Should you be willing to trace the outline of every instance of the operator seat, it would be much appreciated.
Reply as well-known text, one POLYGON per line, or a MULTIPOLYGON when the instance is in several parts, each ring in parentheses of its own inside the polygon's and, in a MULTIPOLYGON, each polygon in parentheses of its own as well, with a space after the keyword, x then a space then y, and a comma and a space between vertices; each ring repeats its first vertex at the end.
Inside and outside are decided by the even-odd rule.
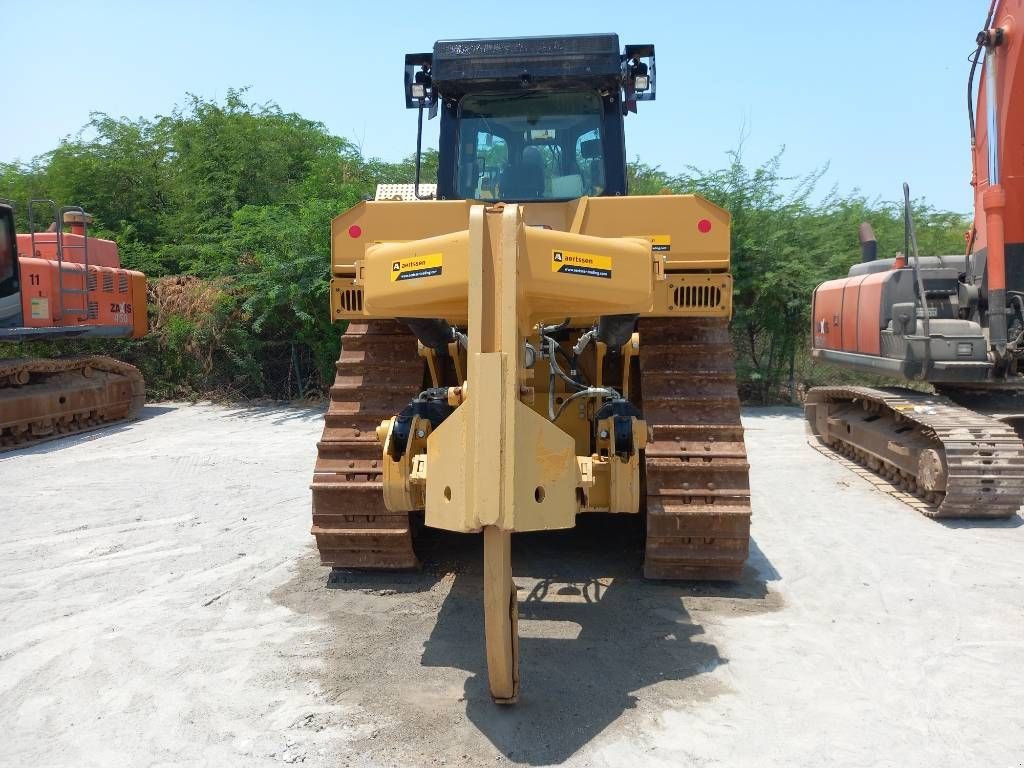
POLYGON ((602 159, 598 158, 583 161, 586 166, 586 171, 584 177, 586 182, 585 186, 586 194, 591 195, 600 195, 603 191, 605 187, 604 172, 604 164, 602 159))
POLYGON ((542 197, 544 192, 544 171, 543 158, 539 149, 534 146, 528 146, 522 151, 521 159, 519 164, 510 165, 503 175, 501 188, 502 192, 501 197, 508 199, 534 199, 542 197))

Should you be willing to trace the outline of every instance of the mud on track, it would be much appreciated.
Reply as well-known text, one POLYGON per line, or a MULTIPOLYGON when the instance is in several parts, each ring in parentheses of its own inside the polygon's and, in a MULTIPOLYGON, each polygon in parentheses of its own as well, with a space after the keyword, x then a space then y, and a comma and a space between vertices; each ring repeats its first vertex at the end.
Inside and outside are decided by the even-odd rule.
POLYGON ((148 406, 143 421, 0 456, 0 503, 5 529, 0 545, 0 731, 7 736, 0 765, 507 765, 1018 765, 1024 746, 1024 687, 1010 683, 1024 677, 1024 528, 1019 520, 947 524, 926 519, 809 448, 796 410, 751 410, 744 417, 753 491, 753 554, 740 585, 724 588, 681 583, 646 583, 639 578, 640 531, 634 520, 590 518, 574 532, 516 537, 515 566, 521 613, 523 697, 517 708, 492 708, 487 697, 481 634, 478 539, 430 532, 420 550, 426 566, 420 573, 334 576, 318 566, 309 528, 308 480, 322 423, 318 410, 148 406))

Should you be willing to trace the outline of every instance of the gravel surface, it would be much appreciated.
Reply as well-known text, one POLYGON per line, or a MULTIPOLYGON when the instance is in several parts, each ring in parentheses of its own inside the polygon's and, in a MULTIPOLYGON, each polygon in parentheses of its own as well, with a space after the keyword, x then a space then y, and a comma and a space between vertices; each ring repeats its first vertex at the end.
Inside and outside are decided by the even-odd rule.
POLYGON ((0 766, 393 766, 547 764, 582 766, 1024 766, 1024 528, 1021 521, 938 523, 920 516, 807 446, 798 410, 753 408, 745 414, 755 500, 752 553, 743 583, 730 587, 645 582, 639 578, 640 534, 636 518, 587 516, 573 532, 516 536, 514 558, 521 613, 522 698, 516 707, 497 708, 488 700, 482 641, 480 538, 426 531, 421 546, 425 567, 419 574, 330 574, 319 565, 309 531, 309 478, 322 421, 319 410, 150 405, 137 423, 0 455, 0 498, 6 530, 0 541, 0 766))

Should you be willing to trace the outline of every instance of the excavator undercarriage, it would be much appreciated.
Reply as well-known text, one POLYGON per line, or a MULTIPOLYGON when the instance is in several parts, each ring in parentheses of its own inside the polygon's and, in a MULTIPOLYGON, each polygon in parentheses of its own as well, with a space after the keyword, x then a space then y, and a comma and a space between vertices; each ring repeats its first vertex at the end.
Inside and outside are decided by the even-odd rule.
POLYGON ((808 393, 806 412, 812 435, 828 447, 889 480, 897 491, 916 497, 915 507, 930 517, 1003 518, 1013 515, 1024 501, 1024 445, 1012 426, 994 417, 961 406, 945 396, 900 389, 877 389, 866 387, 817 387, 808 393))
POLYGON ((32 358, 0 360, 0 451, 26 447, 50 439, 66 436, 117 422, 135 419, 145 405, 145 384, 141 373, 133 366, 99 354, 48 359, 32 358))

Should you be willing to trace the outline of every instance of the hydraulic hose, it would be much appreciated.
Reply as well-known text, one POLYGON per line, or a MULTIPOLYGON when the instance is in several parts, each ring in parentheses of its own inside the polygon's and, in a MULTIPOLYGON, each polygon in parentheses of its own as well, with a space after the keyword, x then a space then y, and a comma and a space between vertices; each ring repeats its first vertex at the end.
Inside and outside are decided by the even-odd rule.
POLYGON ((610 399, 618 399, 622 396, 617 391, 609 388, 597 387, 589 387, 571 395, 564 400, 554 417, 553 421, 556 421, 571 403, 576 400, 582 398, 591 398, 600 397, 610 399))
MULTIPOLYGON (((974 149, 976 145, 976 122, 974 108, 973 88, 974 78, 980 56, 984 46, 979 39, 979 44, 974 54, 970 57, 971 65, 967 90, 967 103, 970 131, 971 148, 974 149)), ((992 0, 983 28, 983 30, 989 29, 999 0, 992 0)))

